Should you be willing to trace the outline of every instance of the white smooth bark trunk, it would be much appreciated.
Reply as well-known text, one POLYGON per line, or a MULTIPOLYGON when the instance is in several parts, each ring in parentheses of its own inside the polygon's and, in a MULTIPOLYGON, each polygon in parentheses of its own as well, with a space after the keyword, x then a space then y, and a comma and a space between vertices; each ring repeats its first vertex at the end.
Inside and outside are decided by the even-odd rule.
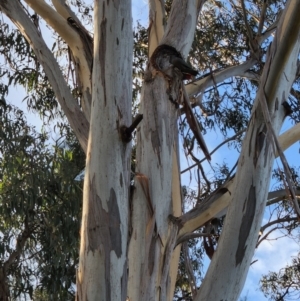
MULTIPOLYGON (((135 190, 132 202, 132 232, 130 240, 128 259, 129 259, 129 273, 128 294, 130 301, 172 300, 177 273, 173 271, 177 268, 180 248, 174 250, 178 228, 176 224, 169 220, 169 215, 179 215, 181 210, 181 200, 177 141, 178 137, 177 124, 178 113, 174 105, 170 100, 168 90, 172 90, 173 100, 180 99, 180 80, 176 74, 170 82, 159 73, 151 73, 147 69, 142 93, 141 112, 144 117, 140 128, 137 133, 137 156, 136 169, 138 173, 135 179, 135 190)), ((174 0, 165 33, 160 43, 173 46, 186 57, 193 41, 196 20, 200 7, 198 2, 174 0)), ((150 66, 150 70, 155 71, 150 66)))
POLYGON ((100 1, 95 1, 94 15, 95 19, 94 54, 93 74, 92 81, 93 92, 90 128, 84 186, 84 192, 79 269, 77 280, 77 300, 84 301, 93 301, 126 300, 127 292, 127 253, 130 171, 130 144, 123 143, 120 137, 119 130, 122 125, 129 126, 131 121, 132 77, 132 49, 133 45, 132 32, 131 1, 100 1))
POLYGON ((154 51, 161 41, 162 38, 164 33, 164 29, 166 21, 165 10, 165 1, 163 0, 150 0, 149 3, 149 26, 148 30, 149 34, 148 33, 149 40, 148 44, 149 50, 148 52, 150 57, 154 51))
POLYGON ((160 295, 160 281, 163 270, 163 263, 162 258, 169 241, 169 228, 168 215, 173 214, 172 197, 172 153, 176 142, 177 124, 177 116, 175 107, 169 100, 165 92, 166 86, 163 78, 157 77, 153 81, 144 83, 143 99, 143 105, 141 109, 144 116, 141 127, 137 135, 137 172, 141 174, 146 180, 148 184, 147 188, 142 187, 140 177, 136 177, 136 190, 133 197, 133 216, 132 223, 133 231, 131 237, 129 251, 129 289, 128 294, 131 301, 138 300, 161 300, 160 295))
POLYGON ((196 301, 204 300, 208 301, 223 300, 237 300, 244 284, 255 248, 265 206, 269 187, 270 177, 275 155, 272 145, 272 137, 267 129, 266 122, 261 109, 261 102, 267 97, 272 125, 277 135, 279 131, 286 113, 282 104, 286 99, 296 75, 298 54, 300 49, 299 36, 300 22, 298 14, 300 3, 292 0, 288 2, 266 62, 260 86, 254 106, 247 134, 244 140, 236 177, 236 188, 226 216, 224 227, 217 250, 214 255, 204 280, 197 295, 196 301))

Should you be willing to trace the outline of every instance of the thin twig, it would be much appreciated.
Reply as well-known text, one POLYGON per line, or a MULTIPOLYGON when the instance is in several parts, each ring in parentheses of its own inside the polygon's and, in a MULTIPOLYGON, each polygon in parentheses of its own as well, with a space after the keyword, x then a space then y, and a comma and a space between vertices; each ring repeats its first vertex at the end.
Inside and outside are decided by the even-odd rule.
MULTIPOLYGON (((211 155, 215 152, 222 146, 228 142, 235 139, 236 137, 240 135, 246 131, 246 129, 243 129, 241 130, 233 136, 225 140, 220 144, 211 152, 210 151, 210 155, 211 155)), ((182 174, 197 166, 199 164, 200 164, 206 160, 206 158, 204 158, 200 160, 199 163, 196 163, 187 168, 182 171, 181 170, 181 175, 182 174)))
POLYGON ((263 233, 267 228, 275 224, 277 224, 287 222, 297 221, 297 218, 295 217, 286 217, 284 218, 279 219, 275 220, 274 220, 266 224, 262 227, 261 227, 260 231, 263 233))
POLYGON ((199 201, 200 191, 201 191, 200 186, 200 180, 199 169, 201 172, 201 174, 207 185, 207 188, 205 192, 201 194, 202 196, 209 192, 210 190, 211 183, 210 182, 207 178, 205 174, 204 170, 198 158, 193 154, 192 150, 194 145, 192 144, 190 148, 188 150, 188 155, 190 155, 193 161, 194 160, 198 166, 197 175, 198 173, 198 199, 199 201))
POLYGON ((231 177, 233 172, 236 168, 238 164, 238 161, 240 160, 236 160, 236 162, 228 174, 225 180, 226 183, 231 177))
POLYGON ((284 228, 285 227, 281 227, 277 226, 273 228, 269 231, 260 239, 258 241, 256 245, 256 249, 260 244, 261 242, 267 238, 270 234, 276 230, 284 228))
POLYGON ((266 8, 267 6, 267 1, 265 0, 263 3, 263 5, 261 13, 258 27, 257 34, 259 36, 261 35, 265 19, 266 8))
POLYGON ((252 45, 253 35, 247 19, 247 14, 245 6, 244 0, 241 0, 241 4, 243 13, 243 16, 247 32, 249 40, 250 46, 254 52, 254 45, 252 45))

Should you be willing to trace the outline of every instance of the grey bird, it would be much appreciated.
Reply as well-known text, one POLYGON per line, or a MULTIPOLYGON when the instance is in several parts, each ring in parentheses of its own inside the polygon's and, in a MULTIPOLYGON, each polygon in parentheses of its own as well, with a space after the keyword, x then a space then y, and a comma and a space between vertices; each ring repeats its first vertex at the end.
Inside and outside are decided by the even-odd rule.
POLYGON ((198 71, 193 69, 192 67, 181 58, 177 56, 173 55, 171 55, 169 61, 172 65, 181 71, 183 75, 183 79, 190 79, 193 77, 191 76, 196 76, 198 73, 198 71))

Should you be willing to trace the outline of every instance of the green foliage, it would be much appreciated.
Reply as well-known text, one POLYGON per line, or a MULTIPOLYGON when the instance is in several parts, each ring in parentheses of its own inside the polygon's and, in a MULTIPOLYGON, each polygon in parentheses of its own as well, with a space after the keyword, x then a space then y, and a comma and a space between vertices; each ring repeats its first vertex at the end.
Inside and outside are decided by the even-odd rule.
POLYGON ((7 267, 6 276, 10 286, 11 298, 16 298, 27 294, 32 296, 34 289, 37 287, 45 291, 51 300, 71 300, 74 294, 75 270, 78 259, 78 245, 82 190, 82 183, 74 180, 84 165, 84 156, 80 153, 78 145, 74 147, 67 139, 61 144, 50 145, 47 133, 39 134, 27 124, 23 112, 12 106, 1 106, 0 137, 0 245, 0 264, 7 267), (14 259, 14 252, 18 253, 14 259))
POLYGON ((268 300, 273 301, 277 301, 300 300, 300 252, 297 257, 292 258, 292 264, 285 267, 281 269, 278 273, 274 272, 270 272, 269 274, 262 277, 261 282, 261 288, 268 300))
MULTIPOLYGON (((0 70, 0 263, 0 267, 7 266, 6 275, 13 301, 28 295, 35 300, 74 300, 75 271, 78 260, 78 247, 82 190, 82 183, 78 176, 84 168, 85 158, 76 139, 64 120, 53 91, 43 70, 23 36, 3 19, 0 19, 0 53, 6 64, 0 70), (39 114, 47 125, 50 120, 55 120, 58 138, 54 143, 49 139, 50 133, 39 133, 27 124, 24 112, 6 103, 6 98, 10 90, 16 86, 23 86, 28 94, 25 98, 29 110, 39 114)), ((236 66, 253 58, 253 52, 241 8, 235 5, 240 1, 224 0, 215 1, 209 0, 200 14, 196 30, 195 38, 188 60, 200 72, 196 79, 213 78, 216 73, 229 67, 236 66)), ((193 99, 200 105, 194 110, 204 134, 215 131, 227 137, 246 128, 259 82, 254 77, 260 75, 264 66, 267 50, 272 38, 268 38, 260 47, 260 53, 256 64, 249 70, 250 78, 234 77, 207 89, 193 99)), ((193 174, 198 185, 197 189, 183 188, 185 199, 185 209, 199 204, 230 177, 235 168, 224 163, 213 167, 213 174, 208 179, 199 163, 197 147, 183 114, 179 122, 179 129, 186 153, 197 165, 193 174)), ((148 29, 137 23, 133 33, 134 41, 133 74, 133 116, 138 112, 144 71, 148 60, 148 29)), ((300 289, 295 284, 299 277, 299 257, 291 267, 264 277, 262 281, 262 290, 273 300, 283 300, 295 289, 300 289)), ((190 259, 197 284, 200 286, 205 253, 201 237, 187 242, 190 252, 190 259)), ((68 48, 62 39, 55 34, 52 50, 60 64, 65 78, 70 79, 74 69, 68 54, 68 48)), ((181 253, 175 300, 189 300, 191 296, 187 271, 183 254, 181 253)), ((254 38, 258 35, 258 25, 264 0, 245 1, 248 12, 247 19, 254 38)), ((275 22, 279 11, 283 8, 286 1, 269 0, 262 35, 275 22)), ((85 25, 90 26, 92 22, 92 7, 81 0, 69 1, 85 25)), ((293 122, 300 122, 299 98, 299 79, 297 79, 288 98, 293 111, 291 117, 293 122)), ((293 213, 290 203, 285 199, 273 211, 280 217, 286 217, 293 213)), ((75 80, 69 80, 70 88, 76 100, 80 103, 75 80)), ((240 151, 241 136, 237 136, 228 144, 240 151)), ((166 20, 170 12, 172 0, 165 2, 166 20)), ((286 227, 290 232, 298 226, 298 222, 292 221, 286 227)), ((135 170, 135 148, 133 148, 131 167, 135 170)), ((282 180, 282 173, 276 170, 273 177, 282 180)), ((222 219, 217 229, 220 233, 222 227, 222 219)), ((296 166, 293 173, 296 179, 297 171, 296 166)), ((204 229, 198 229, 199 237, 204 229)))
POLYGON ((47 119, 47 121, 55 117, 59 116, 58 105, 55 96, 46 76, 40 64, 36 59, 35 55, 25 39, 18 30, 11 28, 3 19, 0 23, 0 35, 2 39, 0 46, 0 53, 7 62, 6 68, 0 69, 1 86, 0 91, 3 98, 8 94, 10 88, 14 88, 16 86, 21 86, 26 90, 27 94, 23 101, 27 100, 28 109, 37 112, 47 119))

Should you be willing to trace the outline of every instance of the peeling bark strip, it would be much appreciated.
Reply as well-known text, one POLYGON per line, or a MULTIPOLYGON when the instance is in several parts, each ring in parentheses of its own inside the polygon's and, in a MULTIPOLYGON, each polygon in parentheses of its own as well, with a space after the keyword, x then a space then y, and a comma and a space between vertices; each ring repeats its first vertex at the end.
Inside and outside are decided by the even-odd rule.
POLYGON ((191 129, 194 134, 197 141, 207 160, 211 162, 211 157, 206 144, 199 127, 198 121, 194 115, 190 104, 189 99, 184 87, 183 88, 183 108, 184 108, 187 119, 188 122, 191 129))
POLYGON ((247 246, 246 244, 251 228, 255 214, 256 206, 256 194, 255 187, 251 184, 249 191, 248 196, 245 200, 243 208, 243 214, 242 221, 239 233, 238 244, 238 245, 235 257, 236 261, 236 266, 240 264, 242 261, 244 257, 247 246))
POLYGON ((78 22, 71 17, 68 17, 67 20, 68 24, 78 33, 82 41, 83 46, 85 50, 85 55, 91 71, 92 67, 93 57, 93 39, 87 30, 78 22))

